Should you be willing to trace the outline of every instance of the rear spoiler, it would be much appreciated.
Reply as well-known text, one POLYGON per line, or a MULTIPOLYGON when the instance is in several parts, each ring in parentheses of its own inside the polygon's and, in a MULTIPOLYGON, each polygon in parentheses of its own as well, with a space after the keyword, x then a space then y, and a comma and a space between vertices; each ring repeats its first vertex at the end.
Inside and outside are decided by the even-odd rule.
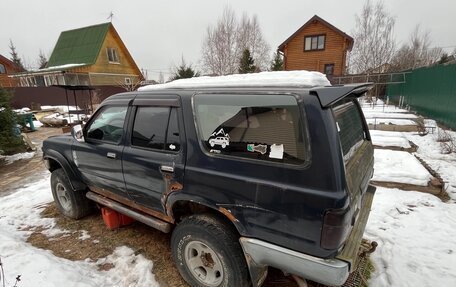
POLYGON ((354 98, 361 97, 374 86, 374 83, 363 83, 361 84, 337 85, 333 86, 321 87, 315 88, 310 90, 309 93, 318 97, 322 108, 328 107, 347 97, 354 98))

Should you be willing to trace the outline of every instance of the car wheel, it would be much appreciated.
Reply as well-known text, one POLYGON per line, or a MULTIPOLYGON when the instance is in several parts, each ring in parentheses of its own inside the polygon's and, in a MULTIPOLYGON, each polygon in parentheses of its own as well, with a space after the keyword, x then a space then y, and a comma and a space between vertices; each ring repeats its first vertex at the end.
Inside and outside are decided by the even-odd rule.
POLYGON ((66 216, 74 219, 78 219, 88 215, 92 211, 92 207, 93 203, 88 199, 86 197, 84 191, 74 191, 71 186, 68 180, 64 171, 60 168, 53 171, 51 175, 51 186, 53 197, 58 209, 62 214, 66 216))
POLYGON ((209 215, 194 215, 186 218, 174 229, 171 240, 171 245, 173 258, 181 275, 190 286, 216 287, 229 286, 251 286, 247 265, 240 245, 238 236, 231 226, 224 223, 209 215))

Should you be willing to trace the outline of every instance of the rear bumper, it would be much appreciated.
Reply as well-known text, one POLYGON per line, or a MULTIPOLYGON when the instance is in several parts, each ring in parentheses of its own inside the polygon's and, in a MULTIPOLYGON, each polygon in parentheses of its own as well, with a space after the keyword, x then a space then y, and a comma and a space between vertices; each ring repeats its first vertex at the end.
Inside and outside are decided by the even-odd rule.
POLYGON ((307 279, 327 285, 336 286, 342 285, 348 277, 350 268, 349 263, 338 259, 324 259, 304 254, 256 239, 241 237, 240 241, 250 267, 251 265, 260 266, 269 266, 277 268, 292 274, 300 276, 307 279))
POLYGON ((260 286, 265 276, 264 270, 266 266, 271 266, 292 274, 323 284, 333 286, 340 286, 346 281, 350 273, 355 269, 358 257, 358 253, 365 227, 366 226, 376 188, 372 186, 369 186, 363 198, 362 206, 359 217, 344 247, 336 257, 332 259, 325 259, 312 256, 256 239, 241 237, 240 242, 247 260, 254 286, 260 286))

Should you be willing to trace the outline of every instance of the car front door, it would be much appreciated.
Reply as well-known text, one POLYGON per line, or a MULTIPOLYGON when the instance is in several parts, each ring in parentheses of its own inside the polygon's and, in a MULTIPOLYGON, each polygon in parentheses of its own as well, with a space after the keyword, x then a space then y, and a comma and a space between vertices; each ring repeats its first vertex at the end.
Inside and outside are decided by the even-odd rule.
POLYGON ((123 149, 122 141, 124 136, 124 127, 128 109, 127 103, 124 105, 106 105, 97 111, 84 129, 85 142, 75 142, 73 145, 73 153, 74 161, 80 171, 82 176, 91 189, 104 189, 122 196, 126 196, 125 184, 123 179, 121 158, 123 149))
POLYGON ((168 194, 172 191, 181 189, 183 180, 185 159, 184 154, 185 140, 181 111, 178 98, 174 96, 170 98, 144 100, 138 96, 133 103, 133 108, 130 117, 130 125, 125 148, 122 155, 123 171, 127 190, 132 200, 142 205, 164 214, 166 213, 165 201, 168 194))

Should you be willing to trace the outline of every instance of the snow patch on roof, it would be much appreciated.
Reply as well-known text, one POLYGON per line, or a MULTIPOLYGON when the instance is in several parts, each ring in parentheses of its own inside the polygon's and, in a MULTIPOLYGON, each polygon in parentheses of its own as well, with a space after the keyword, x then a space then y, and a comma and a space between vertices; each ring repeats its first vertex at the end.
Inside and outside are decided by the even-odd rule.
POLYGON ((73 63, 71 64, 66 64, 57 66, 53 66, 37 70, 36 71, 42 72, 46 71, 63 70, 69 69, 73 68, 88 65, 84 63, 75 64, 77 63, 73 63))
POLYGON ((161 89, 203 87, 228 87, 275 86, 286 86, 301 87, 326 86, 331 85, 325 75, 319 72, 303 71, 286 71, 264 72, 249 74, 238 74, 223 76, 211 77, 207 76, 176 80, 165 84, 151 85, 145 86, 138 89, 140 91, 147 91, 161 89))

